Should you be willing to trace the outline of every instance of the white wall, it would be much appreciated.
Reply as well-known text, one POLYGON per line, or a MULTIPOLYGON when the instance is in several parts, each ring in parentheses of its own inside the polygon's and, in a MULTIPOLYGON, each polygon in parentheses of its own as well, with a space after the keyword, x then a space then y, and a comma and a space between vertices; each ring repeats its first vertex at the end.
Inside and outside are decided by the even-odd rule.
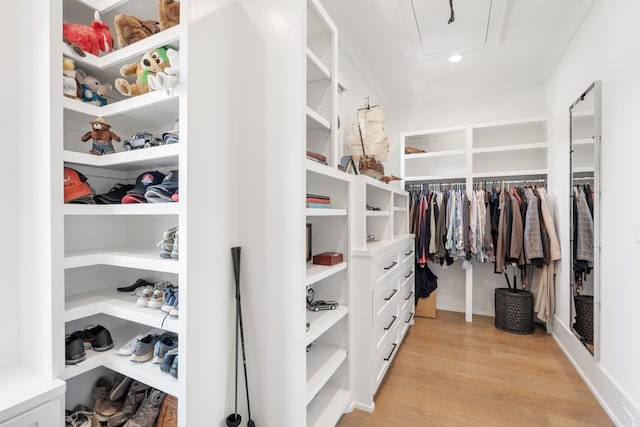
MULTIPOLYGON (((569 119, 568 108, 582 92, 595 80, 602 80, 602 155, 601 256, 600 361, 590 358, 569 332, 569 296, 568 257, 564 256, 557 282, 557 300, 555 334, 617 424, 625 426, 633 425, 625 410, 640 424, 640 347, 636 341, 638 325, 637 304, 640 298, 640 289, 637 285, 637 266, 640 255, 640 247, 631 233, 634 221, 640 219, 640 209, 635 172, 638 168, 640 124, 637 115, 640 96, 640 60, 637 54, 640 47, 640 28, 637 24, 640 14, 640 3, 632 0, 597 1, 547 83, 548 108, 553 114, 555 125, 554 137, 558 155, 554 157, 554 168, 561 178, 555 181, 558 186, 555 190, 559 200, 568 200, 569 176, 566 170, 568 163, 569 119)), ((568 210, 563 210, 560 215, 562 246, 568 248, 568 210)))

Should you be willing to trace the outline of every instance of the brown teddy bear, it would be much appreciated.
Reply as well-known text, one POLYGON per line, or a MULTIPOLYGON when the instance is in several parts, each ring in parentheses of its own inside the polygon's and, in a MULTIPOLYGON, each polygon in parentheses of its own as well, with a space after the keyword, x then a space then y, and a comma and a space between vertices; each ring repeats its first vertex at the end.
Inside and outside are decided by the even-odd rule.
POLYGON ((160 29, 165 30, 179 24, 180 18, 180 3, 174 0, 159 0, 158 12, 160 25, 160 29))
POLYGON ((159 22, 151 20, 142 20, 132 15, 122 14, 117 14, 114 19, 114 26, 116 30, 117 39, 119 47, 122 48, 148 37, 159 32, 160 32, 159 22))
POLYGON ((118 78, 115 82, 116 89, 122 94, 126 96, 134 96, 147 93, 151 90, 148 81, 149 76, 154 76, 171 65, 167 53, 168 47, 159 47, 148 52, 143 56, 141 60, 135 63, 126 65, 121 68, 120 73, 123 77, 131 75, 136 75, 136 82, 132 84, 123 78, 118 78))
POLYGON ((91 124, 92 130, 83 135, 80 139, 85 142, 92 138, 93 142, 92 149, 90 150, 90 154, 101 155, 115 153, 115 150, 112 143, 113 140, 120 142, 121 138, 116 134, 110 130, 111 126, 103 117, 99 117, 90 122, 91 124))

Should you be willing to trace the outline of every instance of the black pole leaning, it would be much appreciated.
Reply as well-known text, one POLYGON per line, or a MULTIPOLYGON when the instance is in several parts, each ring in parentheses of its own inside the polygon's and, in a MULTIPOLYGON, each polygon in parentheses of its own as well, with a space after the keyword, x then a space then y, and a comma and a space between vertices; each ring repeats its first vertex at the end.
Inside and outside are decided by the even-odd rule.
POLYGON ((251 414, 248 382, 245 347, 243 322, 241 305, 240 282, 240 255, 241 247, 234 247, 231 249, 232 254, 236 287, 237 311, 237 320, 239 325, 240 335, 240 341, 241 345, 244 374, 246 395, 247 401, 248 418, 247 427, 255 427, 255 423, 252 419, 251 414))
MULTIPOLYGON (((240 323, 239 318, 240 309, 239 286, 238 272, 236 272, 236 258, 234 250, 237 248, 232 248, 232 254, 234 266, 234 272, 236 279, 236 293, 235 297, 236 301, 236 307, 235 324, 236 328, 235 337, 235 385, 234 412, 227 417, 226 424, 229 427, 238 427, 241 422, 241 417, 238 412, 237 402, 238 400, 238 353, 239 327, 240 323)), ((239 262, 239 252, 240 248, 238 248, 238 264, 239 262)))

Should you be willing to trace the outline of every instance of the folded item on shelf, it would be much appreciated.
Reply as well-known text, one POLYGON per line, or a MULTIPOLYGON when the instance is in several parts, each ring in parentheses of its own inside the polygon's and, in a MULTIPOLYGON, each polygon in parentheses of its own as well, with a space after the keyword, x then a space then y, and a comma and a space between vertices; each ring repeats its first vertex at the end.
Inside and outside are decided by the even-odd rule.
POLYGON ((323 203, 319 203, 307 202, 306 205, 307 208, 331 208, 331 205, 329 204, 323 203))
POLYGON ((425 153, 425 150, 416 147, 406 146, 405 147, 405 154, 412 154, 425 153))
POLYGON ((88 184, 86 176, 74 169, 69 167, 64 167, 64 203, 93 203, 93 196, 94 192, 90 185, 88 184))
POLYGON ((149 203, 158 203, 173 202, 172 196, 178 191, 179 180, 178 175, 178 170, 171 170, 164 178, 160 184, 148 186, 144 195, 146 199, 149 203))
POLYGON ((306 202, 311 203, 330 204, 330 199, 323 199, 317 198, 307 197, 306 202))
POLYGON ((327 158, 323 155, 319 153, 314 152, 309 150, 306 150, 306 154, 307 158, 314 159, 321 162, 326 162, 327 158))
POLYGON ((135 187, 131 190, 127 191, 127 193, 122 199, 122 203, 148 203, 144 196, 148 187, 152 185, 156 185, 162 182, 166 175, 158 171, 149 171, 141 174, 137 177, 135 187))

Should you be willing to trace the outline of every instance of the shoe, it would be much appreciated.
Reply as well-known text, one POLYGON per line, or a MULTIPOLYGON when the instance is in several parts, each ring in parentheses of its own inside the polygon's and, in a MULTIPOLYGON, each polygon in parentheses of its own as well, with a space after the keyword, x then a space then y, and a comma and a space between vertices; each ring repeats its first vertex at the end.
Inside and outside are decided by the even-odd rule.
POLYGON ((178 226, 166 230, 163 234, 163 240, 156 245, 160 248, 160 254, 159 252, 160 257, 165 258, 171 258, 172 250, 173 252, 174 242, 175 236, 178 229, 178 226))
POLYGON ((94 414, 97 419, 102 422, 108 421, 108 419, 120 410, 123 404, 123 402, 114 401, 110 400, 109 395, 110 395, 112 386, 106 377, 100 377, 94 386, 93 395, 95 401, 94 410, 94 414))
POLYGON ((144 335, 137 335, 131 339, 115 352, 116 355, 125 356, 131 356, 133 353, 135 349, 135 345, 138 340, 144 337, 144 335))
POLYGON ((177 348, 178 344, 178 336, 173 334, 167 334, 163 337, 155 344, 152 363, 161 364, 163 360, 166 353, 170 350, 177 348))
POLYGON ((142 290, 140 295, 137 301, 136 302, 137 305, 142 306, 148 306, 148 303, 153 295, 154 289, 153 287, 147 287, 142 290))
POLYGON ((145 362, 152 359, 155 345, 161 337, 158 335, 154 335, 150 334, 138 340, 135 347, 134 352, 129 360, 136 362, 145 362))
POLYGON ((166 393, 156 389, 151 389, 144 400, 143 400, 134 416, 125 423, 124 427, 152 427, 157 419, 163 401, 166 395, 166 393))
POLYGON ((121 426, 129 420, 135 415, 137 409, 145 398, 148 391, 149 391, 150 387, 138 381, 132 381, 129 387, 123 404, 120 410, 110 417, 107 421, 107 427, 114 427, 121 426))
POLYGON ((166 352, 161 363, 160 368, 161 371, 166 373, 170 373, 170 371, 173 361, 177 355, 178 353, 178 347, 176 347, 166 352))
POLYGON ((172 259, 178 260, 179 258, 179 233, 177 228, 175 232, 174 239, 173 248, 170 255, 172 259))
POLYGON ((175 358, 174 358, 169 372, 173 377, 177 379, 178 377, 178 355, 176 354, 175 358))
POLYGON ((80 336, 77 332, 75 332, 65 337, 65 364, 70 365, 76 364, 85 360, 86 356, 84 344, 80 336))
POLYGON ((113 341, 110 333, 103 325, 98 325, 94 327, 85 327, 84 333, 89 335, 91 338, 91 346, 92 350, 100 352, 109 350, 109 349, 113 348, 113 341))
POLYGON ((159 310, 169 313, 173 307, 174 306, 176 297, 175 294, 177 292, 178 288, 173 286, 169 286, 164 289, 165 295, 164 301, 162 306, 159 310))
POLYGON ((164 300, 165 294, 163 290, 155 290, 149 300, 147 306, 150 308, 160 308, 164 304, 164 300))
POLYGON ((169 312, 169 315, 177 317, 179 314, 179 292, 176 291, 175 294, 175 300, 174 305, 169 312))
POLYGON ((122 398, 127 392, 132 380, 131 378, 117 372, 114 377, 113 383, 113 387, 110 393, 109 398, 110 400, 115 401, 121 400, 122 398))
POLYGON ((136 282, 128 286, 122 287, 118 287, 117 290, 119 292, 133 292, 138 288, 142 287, 153 286, 153 284, 146 281, 147 280, 141 279, 137 279, 136 282))
POLYGON ((99 427, 100 425, 93 413, 89 408, 78 406, 72 411, 66 411, 65 422, 65 427, 99 427))

